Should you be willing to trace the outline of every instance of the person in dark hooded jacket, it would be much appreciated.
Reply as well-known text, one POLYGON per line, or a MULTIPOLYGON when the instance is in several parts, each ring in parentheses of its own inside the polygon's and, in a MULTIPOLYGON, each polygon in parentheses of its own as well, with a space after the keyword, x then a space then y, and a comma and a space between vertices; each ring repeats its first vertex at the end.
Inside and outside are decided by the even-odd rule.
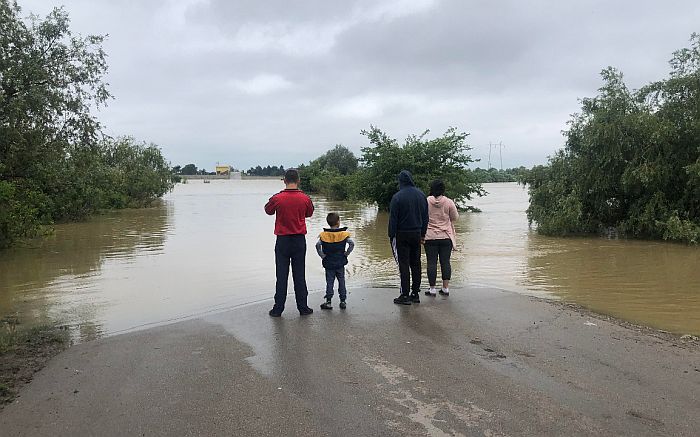
POLYGON ((425 239, 428 223, 428 204, 425 194, 415 186, 411 173, 407 170, 402 170, 398 176, 399 184, 399 190, 392 198, 390 204, 390 215, 388 227, 388 235, 390 239, 393 253, 399 267, 401 282, 401 295, 394 299, 395 303, 408 305, 421 302, 419 296, 421 280, 421 242, 425 239))

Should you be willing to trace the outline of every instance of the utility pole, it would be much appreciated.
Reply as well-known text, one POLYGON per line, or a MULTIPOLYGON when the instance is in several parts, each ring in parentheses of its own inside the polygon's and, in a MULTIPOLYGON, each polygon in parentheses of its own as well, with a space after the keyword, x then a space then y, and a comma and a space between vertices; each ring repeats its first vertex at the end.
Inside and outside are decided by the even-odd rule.
POLYGON ((500 167, 501 171, 503 170, 502 155, 502 146, 503 148, 502 142, 499 142, 499 147, 500 163, 500 167))
POLYGON ((488 161, 487 170, 490 170, 491 166, 491 154, 492 144, 493 143, 489 142, 489 150, 488 161))

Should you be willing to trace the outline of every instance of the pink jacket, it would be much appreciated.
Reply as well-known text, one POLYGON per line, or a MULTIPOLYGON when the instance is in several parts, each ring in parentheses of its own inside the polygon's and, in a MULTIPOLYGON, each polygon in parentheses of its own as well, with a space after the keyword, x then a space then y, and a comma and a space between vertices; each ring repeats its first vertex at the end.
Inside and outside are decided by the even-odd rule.
POLYGON ((449 238, 452 242, 453 249, 456 249, 456 235, 454 225, 459 216, 455 203, 447 197, 443 196, 436 197, 431 196, 427 197, 429 220, 425 240, 432 240, 449 238))

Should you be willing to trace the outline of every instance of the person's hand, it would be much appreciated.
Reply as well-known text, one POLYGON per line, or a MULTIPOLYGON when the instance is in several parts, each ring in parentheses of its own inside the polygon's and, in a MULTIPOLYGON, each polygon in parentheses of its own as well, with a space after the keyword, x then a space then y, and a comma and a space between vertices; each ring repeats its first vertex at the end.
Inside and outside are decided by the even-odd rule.
POLYGON ((420 243, 422 245, 426 244, 425 243, 425 239, 423 238, 421 238, 420 243))

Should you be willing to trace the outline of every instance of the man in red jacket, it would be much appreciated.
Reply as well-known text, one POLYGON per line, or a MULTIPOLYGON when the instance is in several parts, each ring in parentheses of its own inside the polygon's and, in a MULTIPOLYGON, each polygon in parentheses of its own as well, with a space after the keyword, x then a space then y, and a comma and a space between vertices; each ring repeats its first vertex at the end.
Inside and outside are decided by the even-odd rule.
POLYGON ((275 248, 276 280, 275 304, 269 314, 273 317, 280 317, 284 309, 286 300, 289 270, 291 264, 295 295, 297 307, 301 315, 308 315, 313 313, 312 309, 308 307, 307 300, 308 292, 305 277, 306 234, 307 232, 305 219, 312 216, 314 209, 311 199, 302 191, 298 189, 299 179, 298 171, 294 169, 288 169, 284 175, 285 189, 271 197, 265 207, 265 212, 269 215, 276 215, 274 232, 277 237, 275 248))

